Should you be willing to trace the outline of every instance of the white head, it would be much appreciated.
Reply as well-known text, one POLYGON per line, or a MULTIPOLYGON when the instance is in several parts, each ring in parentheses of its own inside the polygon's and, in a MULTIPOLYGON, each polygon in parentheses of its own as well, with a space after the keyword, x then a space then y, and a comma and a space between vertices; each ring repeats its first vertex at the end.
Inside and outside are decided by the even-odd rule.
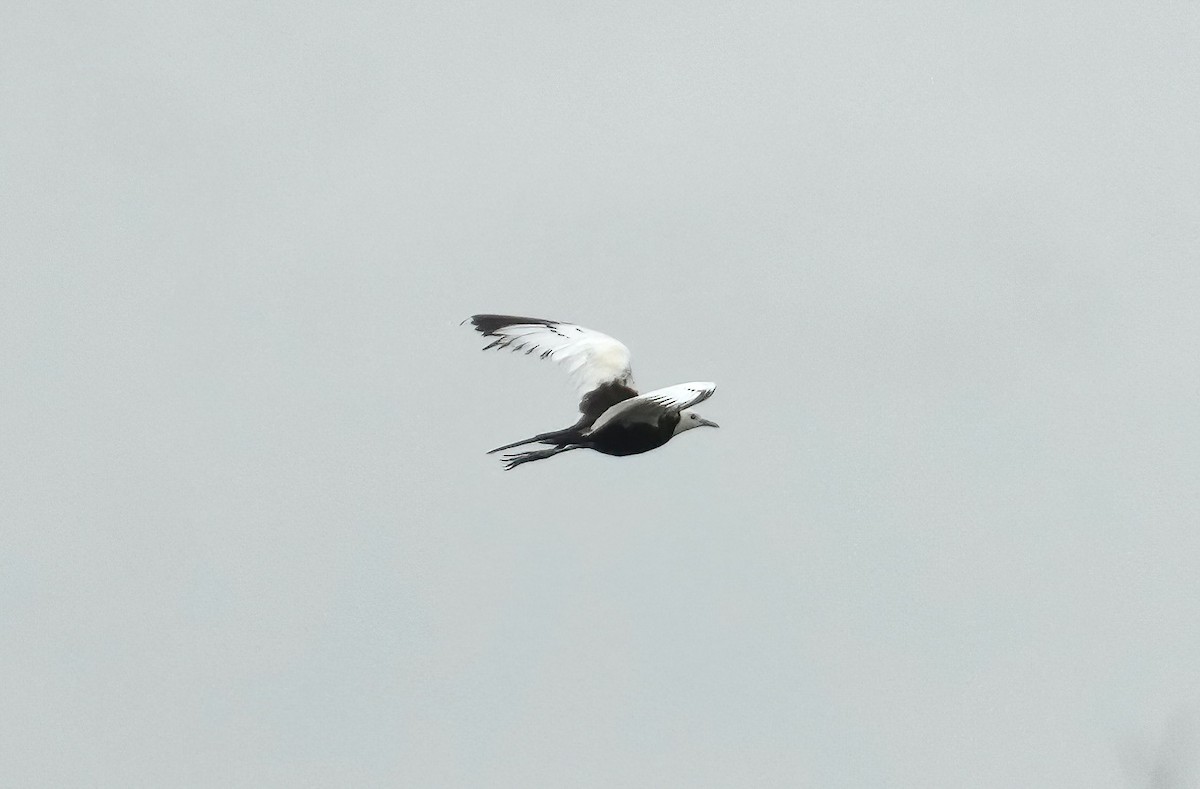
POLYGON ((718 427, 716 423, 705 419, 691 410, 685 409, 680 412, 680 419, 673 432, 673 436, 690 429, 703 426, 718 427))

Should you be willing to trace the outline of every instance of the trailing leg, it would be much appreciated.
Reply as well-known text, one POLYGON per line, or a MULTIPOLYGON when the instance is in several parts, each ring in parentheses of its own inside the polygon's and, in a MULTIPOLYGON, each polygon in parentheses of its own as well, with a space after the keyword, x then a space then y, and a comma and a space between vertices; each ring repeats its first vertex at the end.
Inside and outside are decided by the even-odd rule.
POLYGON ((585 447, 583 445, 575 444, 571 444, 548 449, 524 452, 506 455, 501 458, 506 464, 506 470, 511 470, 517 466, 532 461, 545 459, 564 452, 585 447))

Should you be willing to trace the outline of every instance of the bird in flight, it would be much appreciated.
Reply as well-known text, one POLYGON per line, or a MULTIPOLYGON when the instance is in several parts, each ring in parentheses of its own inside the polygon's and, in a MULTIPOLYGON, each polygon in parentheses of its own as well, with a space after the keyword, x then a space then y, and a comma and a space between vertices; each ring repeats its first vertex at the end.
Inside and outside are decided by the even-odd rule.
POLYGON ((662 446, 679 433, 700 426, 718 427, 689 409, 714 394, 715 384, 708 382, 692 382, 638 394, 633 381, 628 348, 616 339, 597 331, 561 321, 504 315, 480 314, 468 318, 474 329, 492 340, 483 350, 506 349, 553 360, 566 369, 581 397, 579 408, 582 416, 574 425, 495 448, 489 454, 534 443, 553 445, 548 449, 520 452, 502 456, 508 470, 527 462, 545 459, 566 451, 588 448, 608 455, 621 456, 643 453, 662 446))

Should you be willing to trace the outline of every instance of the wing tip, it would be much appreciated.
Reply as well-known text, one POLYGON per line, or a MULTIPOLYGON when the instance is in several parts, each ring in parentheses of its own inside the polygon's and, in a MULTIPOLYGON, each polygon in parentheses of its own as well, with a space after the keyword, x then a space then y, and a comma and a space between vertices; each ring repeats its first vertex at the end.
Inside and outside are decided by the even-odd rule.
POLYGON ((471 323, 473 328, 485 336, 492 336, 499 330, 507 327, 520 325, 554 327, 561 325, 561 322, 548 319, 499 314, 482 313, 473 315, 463 320, 460 325, 471 323))

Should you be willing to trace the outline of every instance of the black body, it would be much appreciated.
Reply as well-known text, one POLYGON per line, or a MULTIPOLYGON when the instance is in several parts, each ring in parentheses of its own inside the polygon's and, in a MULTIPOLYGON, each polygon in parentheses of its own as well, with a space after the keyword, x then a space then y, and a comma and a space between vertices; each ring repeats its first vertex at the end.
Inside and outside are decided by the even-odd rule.
POLYGON ((573 430, 563 431, 559 434, 543 434, 548 437, 540 440, 544 443, 556 444, 555 448, 513 454, 505 457, 508 470, 524 463, 547 458, 569 450, 587 448, 609 455, 622 456, 644 453, 662 446, 670 440, 680 419, 679 413, 668 412, 661 415, 656 423, 642 421, 622 422, 619 418, 607 423, 593 433, 585 435, 573 430))
POLYGON ((604 454, 619 456, 638 454, 652 450, 662 446, 669 441, 680 418, 678 413, 667 412, 660 417, 657 424, 642 422, 625 423, 617 420, 608 423, 594 433, 586 437, 585 442, 588 447, 604 454))

